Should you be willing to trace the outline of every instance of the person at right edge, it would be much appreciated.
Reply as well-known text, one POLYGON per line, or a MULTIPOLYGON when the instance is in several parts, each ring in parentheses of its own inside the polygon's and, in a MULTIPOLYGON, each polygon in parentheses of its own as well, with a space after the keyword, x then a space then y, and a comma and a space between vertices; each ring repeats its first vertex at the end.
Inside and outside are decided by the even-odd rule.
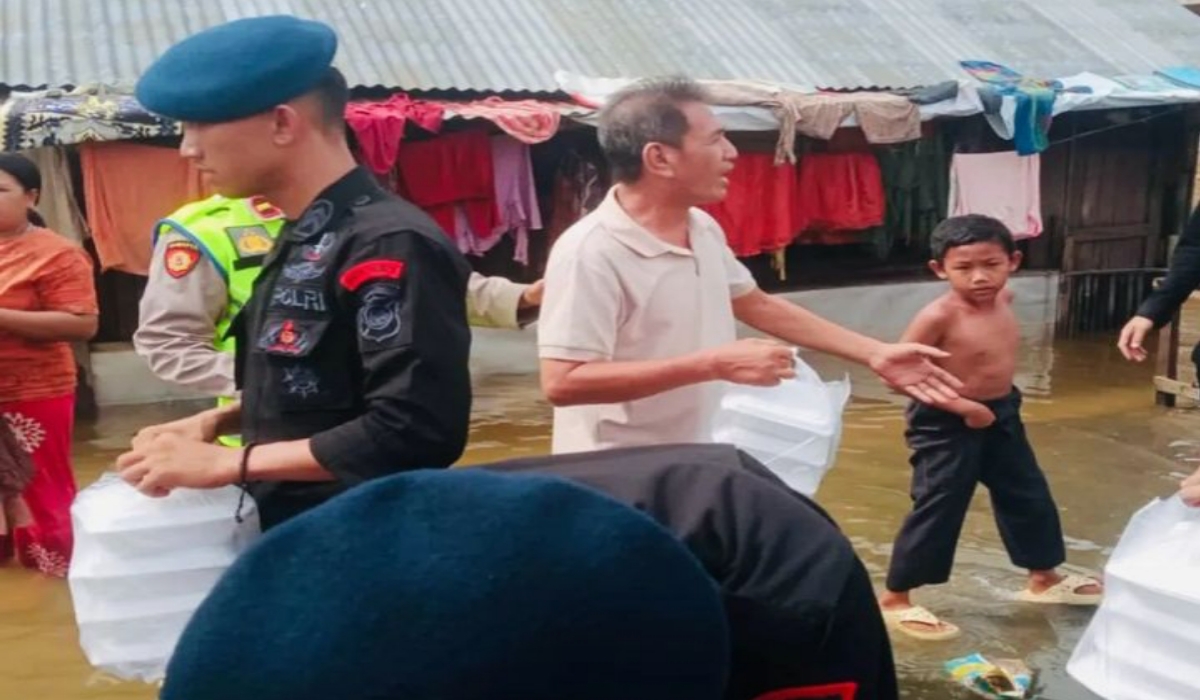
POLYGON ((256 501, 264 531, 366 480, 410 469, 448 467, 461 456, 467 438, 471 400, 469 365, 470 334, 465 303, 469 265, 447 236, 417 207, 382 189, 367 170, 357 167, 347 142, 344 113, 349 94, 346 80, 332 64, 338 37, 326 24, 287 16, 240 19, 202 31, 172 46, 140 77, 135 96, 149 111, 183 122, 181 153, 206 174, 217 193, 234 199, 261 195, 288 218, 257 279, 250 299, 234 323, 240 402, 141 431, 116 463, 123 479, 150 496, 162 496, 179 487, 207 489, 244 484, 256 501), (244 447, 222 446, 215 439, 240 431, 244 447))
MULTIPOLYGON (((1149 357, 1144 347, 1147 336, 1150 332, 1166 325, 1195 290, 1200 287, 1200 207, 1196 207, 1193 212, 1176 246, 1163 284, 1145 299, 1135 314, 1122 329, 1118 341, 1118 348, 1126 359, 1135 362, 1143 362, 1149 357)), ((1181 495, 1185 503, 1194 507, 1200 507, 1200 468, 1181 482, 1181 495)), ((1191 359, 1200 377, 1200 343, 1192 349, 1191 359)))
POLYGON ((960 628, 911 601, 910 592, 919 587, 948 581, 959 536, 977 484, 987 486, 1001 538, 1013 564, 1028 571, 1028 586, 1016 597, 1028 603, 1098 605, 1103 587, 1094 579, 1056 571, 1066 557, 1058 509, 1025 432, 1020 415, 1022 397, 1014 382, 1020 337, 1007 280, 1022 261, 1012 234, 1002 222, 979 214, 949 218, 933 230, 931 270, 951 288, 920 311, 904 333, 904 341, 927 343, 950 354, 938 362, 965 382, 959 398, 938 408, 914 402, 907 411, 906 439, 911 450, 913 507, 896 539, 881 605, 889 629, 927 642, 957 637, 960 628))

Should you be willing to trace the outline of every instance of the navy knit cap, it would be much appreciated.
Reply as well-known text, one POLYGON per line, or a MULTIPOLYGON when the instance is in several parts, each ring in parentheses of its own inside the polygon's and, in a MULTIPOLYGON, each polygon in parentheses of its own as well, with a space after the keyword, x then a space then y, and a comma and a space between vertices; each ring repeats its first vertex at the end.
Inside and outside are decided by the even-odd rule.
POLYGON ((273 15, 236 20, 204 30, 173 45, 146 70, 137 83, 135 93, 139 102, 150 112, 181 121, 208 123, 232 121, 260 113, 287 102, 313 89, 330 70, 337 47, 337 38, 332 28, 322 23, 285 15, 273 15))
POLYGON ((506 474, 460 469, 408 473, 364 484, 272 530, 232 565, 190 621, 167 668, 162 700, 717 700, 723 696, 729 656, 726 622, 715 584, 681 543, 647 516, 602 494, 555 477, 506 474))

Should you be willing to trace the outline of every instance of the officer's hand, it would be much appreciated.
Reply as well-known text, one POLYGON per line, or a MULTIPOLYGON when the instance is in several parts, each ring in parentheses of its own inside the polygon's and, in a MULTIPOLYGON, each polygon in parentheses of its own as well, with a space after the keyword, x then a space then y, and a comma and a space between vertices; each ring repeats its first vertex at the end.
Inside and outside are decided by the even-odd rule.
POLYGON ((216 442, 217 421, 211 412, 206 411, 183 419, 144 428, 135 435, 132 441, 132 448, 136 450, 147 445, 159 436, 169 434, 176 435, 189 441, 209 443, 216 442))
POLYGON ((148 496, 163 497, 176 488, 212 489, 238 483, 241 449, 219 446, 185 438, 177 433, 165 432, 144 440, 132 450, 118 457, 116 467, 122 479, 148 496))
POLYGON ((1151 319, 1140 316, 1134 316, 1124 327, 1119 335, 1118 347, 1123 356, 1128 360, 1138 362, 1144 361, 1148 355, 1144 347, 1147 335, 1153 330, 1154 324, 1151 319))

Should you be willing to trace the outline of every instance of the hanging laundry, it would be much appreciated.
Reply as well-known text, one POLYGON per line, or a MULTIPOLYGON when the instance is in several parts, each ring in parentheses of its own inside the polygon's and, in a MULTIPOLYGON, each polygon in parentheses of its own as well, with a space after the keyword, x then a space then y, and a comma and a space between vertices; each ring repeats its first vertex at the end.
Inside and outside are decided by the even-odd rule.
POLYGON ((123 142, 84 145, 80 149, 88 222, 102 268, 147 275, 152 246, 152 231, 156 221, 184 204, 211 196, 211 191, 203 184, 200 173, 175 149, 123 142))
POLYGON ((149 113, 130 95, 110 94, 107 87, 91 86, 69 91, 55 89, 30 93, 13 93, 0 103, 0 151, 13 151, 48 146, 72 145, 87 142, 102 142, 176 136, 182 132, 178 122, 149 113))
POLYGON ((1036 237, 1043 231, 1040 197, 1040 155, 1020 156, 1013 151, 981 154, 954 154, 951 167, 950 198, 950 215, 980 214, 991 216, 1003 222, 1017 239, 1036 237))
POLYGON ((911 249, 927 253, 929 249, 929 235, 935 226, 945 218, 948 209, 950 158, 944 139, 932 125, 928 125, 927 134, 921 140, 880 148, 876 152, 882 173, 886 196, 886 230, 897 240, 901 240, 911 249))
POLYGON ((515 139, 527 144, 537 144, 548 140, 557 133, 561 119, 561 114, 558 104, 534 100, 510 101, 494 96, 481 100, 470 102, 454 102, 446 101, 432 102, 455 116, 468 119, 481 118, 489 120, 515 139))
POLYGON ((896 238, 887 230, 881 226, 857 231, 825 230, 813 229, 803 233, 795 240, 795 245, 846 246, 854 246, 861 252, 880 262, 887 261, 893 252, 896 238))
POLYGON ((1033 87, 1054 88, 1057 81, 1032 78, 1028 78, 1006 66, 989 61, 969 60, 960 61, 960 65, 971 75, 982 82, 998 85, 1005 85, 1022 83, 1033 87))
POLYGON ((42 187, 38 204, 36 208, 46 221, 48 228, 81 245, 87 236, 87 226, 77 201, 66 152, 62 147, 41 147, 24 151, 24 155, 34 161, 42 174, 42 187))
POLYGON ((413 99, 403 93, 394 95, 382 102, 355 102, 348 104, 345 113, 347 122, 354 133, 364 160, 370 169, 377 174, 385 174, 393 169, 397 160, 400 144, 404 137, 406 125, 411 121, 426 131, 436 134, 441 128, 445 111, 439 106, 431 103, 413 99))
POLYGON ((884 221, 886 200, 879 163, 873 153, 810 153, 801 158, 797 188, 797 215, 802 228, 830 231, 858 231, 882 225, 884 221))
POLYGON ((888 144, 920 138, 920 114, 917 106, 904 97, 880 93, 805 93, 750 81, 702 81, 714 105, 769 107, 780 121, 780 135, 776 152, 776 163, 796 162, 794 147, 796 132, 827 141, 849 116, 854 115, 871 143, 888 144))
POLYGON ((1167 78, 1181 85, 1193 88, 1200 88, 1200 71, 1196 68, 1188 66, 1177 66, 1175 67, 1169 67, 1158 70, 1156 74, 1167 78))
POLYGON ((702 81, 710 99, 714 105, 736 106, 760 106, 770 109, 780 123, 779 137, 776 149, 775 160, 777 164, 786 162, 796 163, 795 149, 796 125, 801 121, 800 104, 807 94, 753 81, 702 81))
POLYGON ((427 140, 406 142, 400 150, 398 164, 400 172, 398 192, 431 215, 444 230, 457 241, 475 231, 491 231, 501 224, 497 208, 491 140, 486 132, 474 129, 447 133, 427 140), (461 216, 456 212, 460 208, 464 209, 461 216))
POLYGON ((919 139, 921 135, 921 121, 919 109, 916 104, 901 96, 879 93, 858 92, 854 93, 824 93, 806 96, 799 106, 801 119, 797 125, 800 134, 828 141, 848 118, 854 116, 868 143, 886 145, 919 139))
MULTIPOLYGON (((768 109, 779 123, 776 151, 776 163, 796 163, 795 140, 797 132, 827 141, 848 117, 855 116, 873 144, 891 144, 919 138, 921 117, 918 106, 901 95, 866 92, 844 93, 823 92, 750 80, 700 80, 700 84, 708 94, 710 104, 717 106, 748 106, 768 109)), ((560 71, 555 75, 562 89, 581 105, 598 108, 617 91, 629 85, 631 81, 622 79, 585 78, 560 71)), ((945 96, 950 96, 949 87, 940 88, 945 96)))
POLYGON ((1153 75, 1126 75, 1112 76, 1112 80, 1120 86, 1136 92, 1143 92, 1156 93, 1186 97, 1194 96, 1194 88, 1185 87, 1186 83, 1182 85, 1177 81, 1166 77, 1171 73, 1171 69, 1164 69, 1153 75))
MULTIPOLYGON (((458 239, 461 252, 476 255, 484 255, 498 244, 505 235, 511 233, 516 241, 514 260, 528 265, 529 231, 543 228, 538 204, 529 146, 506 135, 495 135, 490 138, 492 151, 493 174, 499 218, 499 224, 483 236, 473 230, 458 239)), ((465 215, 460 208, 458 224, 462 224, 465 215)))
MULTIPOLYGON (((961 67, 978 80, 988 85, 993 92, 1001 97, 1011 97, 1015 102, 1015 110, 1006 115, 1003 109, 992 106, 985 100, 985 110, 994 113, 998 110, 1008 132, 996 130, 1003 138, 1012 138, 1018 155, 1032 155, 1044 151, 1049 145, 1049 133, 1056 99, 1059 94, 1065 92, 1091 94, 1092 88, 1085 86, 1064 87, 1063 83, 1057 80, 1027 77, 1003 65, 987 61, 965 60, 960 62, 961 67)), ((987 91, 981 90, 981 97, 987 91)))
POLYGON ((598 206, 603 199, 608 189, 608 185, 599 166, 579 154, 571 151, 563 158, 554 179, 549 201, 550 217, 546 227, 547 245, 552 247, 559 236, 586 214, 598 206))
POLYGON ((746 257, 779 250, 788 246, 803 227, 798 215, 797 169, 790 165, 776 165, 773 153, 743 153, 738 156, 734 169, 730 174, 727 194, 722 201, 700 207, 720 222, 735 256, 746 257))
POLYGON ((960 87, 957 80, 951 80, 923 87, 892 90, 892 94, 903 96, 913 103, 919 105, 928 105, 946 101, 955 100, 958 96, 960 87))

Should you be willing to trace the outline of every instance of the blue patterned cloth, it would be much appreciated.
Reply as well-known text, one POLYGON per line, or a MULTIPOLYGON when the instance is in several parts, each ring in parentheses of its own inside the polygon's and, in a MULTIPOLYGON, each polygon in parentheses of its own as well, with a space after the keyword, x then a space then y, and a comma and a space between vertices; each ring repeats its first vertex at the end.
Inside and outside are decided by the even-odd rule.
MULTIPOLYGON (((1012 137, 1017 154, 1025 156, 1042 152, 1049 147, 1049 134, 1057 95, 1063 92, 1087 94, 1092 92, 1091 88, 1085 87, 1064 88, 1063 84, 1057 80, 1026 77, 1006 66, 988 61, 966 60, 960 62, 961 67, 974 77, 987 85, 985 89, 998 96, 1012 96, 1016 103, 1012 137)), ((1000 100, 992 103, 992 109, 999 109, 1000 100)))

